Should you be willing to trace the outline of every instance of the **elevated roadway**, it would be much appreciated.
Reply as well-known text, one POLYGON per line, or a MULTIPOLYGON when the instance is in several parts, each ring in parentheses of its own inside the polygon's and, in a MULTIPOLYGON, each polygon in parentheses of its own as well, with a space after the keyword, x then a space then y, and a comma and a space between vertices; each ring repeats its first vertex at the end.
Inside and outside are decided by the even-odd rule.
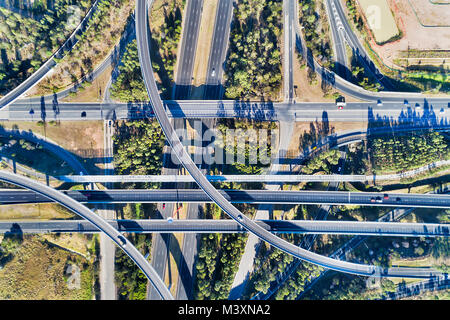
POLYGON ((159 293, 163 299, 174 299, 162 280, 139 251, 118 231, 99 216, 86 207, 70 197, 54 189, 30 179, 3 171, 0 171, 0 180, 25 188, 62 205, 91 223, 96 228, 103 232, 123 250, 138 266, 143 272, 159 293))
MULTIPOLYGON (((300 220, 255 220, 256 224, 273 233, 323 234, 352 235, 378 236, 427 237, 450 236, 450 225, 446 224, 416 223, 370 222, 348 221, 322 221, 300 220)), ((180 220, 153 219, 149 220, 107 220, 112 227, 120 232, 137 233, 241 233, 247 231, 233 220, 185 219, 180 220)), ((79 220, 55 220, 51 221, 0 221, 0 233, 96 233, 100 231, 88 221, 79 220)))
POLYGON ((427 277, 432 276, 432 272, 427 271, 423 273, 411 270, 403 270, 403 268, 384 268, 376 266, 364 265, 342 261, 335 260, 300 248, 274 235, 263 228, 257 225, 243 214, 228 201, 217 191, 200 171, 185 150, 171 124, 162 101, 161 101, 151 65, 148 20, 148 8, 152 5, 152 1, 148 3, 144 0, 136 0, 136 32, 140 65, 147 91, 156 117, 174 152, 184 167, 208 196, 227 214, 244 228, 261 239, 278 248, 283 251, 296 257, 318 265, 339 271, 362 275, 387 276, 403 276, 406 272, 420 277, 423 276, 427 277))
MULTIPOLYGON (((272 204, 316 204, 339 205, 381 206, 396 207, 450 208, 450 195, 434 194, 422 194, 388 193, 388 199, 384 199, 384 194, 369 192, 319 191, 282 191, 260 190, 214 190, 229 203, 272 204)), ((138 189, 110 189, 100 191, 96 190, 80 191, 61 191, 78 202, 95 204, 102 203, 197 203, 214 202, 203 190, 195 189, 152 189, 148 190, 138 189)), ((10 190, 8 191, 0 191, 0 203, 5 204, 35 203, 50 202, 46 198, 23 190, 16 191, 10 190)))

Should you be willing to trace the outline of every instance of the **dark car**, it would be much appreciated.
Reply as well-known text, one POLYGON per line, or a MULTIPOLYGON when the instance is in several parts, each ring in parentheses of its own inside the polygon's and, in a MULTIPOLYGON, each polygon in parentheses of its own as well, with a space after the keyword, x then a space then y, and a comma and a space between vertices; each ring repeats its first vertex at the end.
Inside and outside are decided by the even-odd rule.
POLYGON ((401 200, 400 196, 399 198, 398 196, 396 199, 397 202, 400 202, 401 200))
POLYGON ((126 245, 126 240, 123 236, 119 235, 121 236, 118 236, 118 238, 120 241, 123 247, 124 246, 126 245))

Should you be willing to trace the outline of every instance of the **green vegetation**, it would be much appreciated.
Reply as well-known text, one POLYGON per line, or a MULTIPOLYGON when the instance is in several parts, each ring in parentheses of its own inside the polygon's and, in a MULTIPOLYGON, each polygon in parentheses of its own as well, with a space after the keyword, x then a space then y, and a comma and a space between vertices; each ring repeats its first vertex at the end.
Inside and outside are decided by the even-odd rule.
POLYGON ((320 280, 317 283, 313 288, 306 292, 302 298, 306 300, 369 300, 380 297, 380 293, 379 290, 372 292, 366 288, 366 277, 360 277, 343 273, 330 272, 320 280))
POLYGON ((443 136, 437 132, 430 132, 420 135, 412 134, 412 136, 402 135, 393 137, 377 138, 371 141, 371 151, 370 155, 373 167, 375 172, 390 171, 403 171, 428 164, 441 159, 447 158, 449 150, 446 142, 443 136))
POLYGON ((276 293, 274 297, 277 300, 292 300, 296 298, 304 289, 305 284, 310 276, 314 277, 318 276, 322 269, 322 268, 316 265, 305 262, 302 262, 297 269, 293 274, 279 289, 276 293))
POLYGON ((162 151, 164 144, 164 136, 158 123, 156 120, 141 120, 143 121, 122 122, 116 125, 116 135, 113 137, 115 153, 114 158, 115 168, 118 174, 140 174, 144 175, 159 174, 162 166, 162 151))
POLYGON ((247 235, 243 234, 209 234, 202 235, 198 257, 195 267, 196 271, 195 291, 194 296, 196 300, 224 300, 228 298, 232 283, 239 264, 240 258, 243 252, 247 235))
POLYGON ((351 62, 351 81, 357 84, 366 90, 378 92, 381 88, 381 85, 375 77, 367 72, 364 67, 360 60, 352 53, 351 62))
POLYGON ((1 86, 0 95, 9 91, 25 80, 28 76, 39 68, 64 42, 76 26, 69 26, 70 21, 69 16, 74 13, 70 9, 71 6, 76 6, 81 9, 81 17, 91 5, 92 0, 85 0, 81 1, 73 0, 55 0, 50 10, 47 6, 50 2, 44 1, 35 1, 36 5, 32 11, 44 13, 41 19, 37 21, 12 12, 4 8, 0 8, 0 49, 2 62, 0 65, 0 78, 1 86))
POLYGON ((360 13, 357 9, 356 4, 356 0, 347 0, 346 3, 350 17, 356 27, 358 31, 362 32, 364 29, 364 22, 360 13))
POLYGON ((7 262, 11 261, 15 254, 20 248, 23 241, 23 236, 20 234, 15 234, 11 233, 9 234, 5 234, 2 241, 0 245, 0 269, 4 269, 3 268, 7 262))
MULTIPOLYGON (((134 8, 134 1, 130 0, 99 0, 97 8, 89 20, 89 27, 82 34, 77 36, 78 42, 74 48, 70 51, 61 59, 57 60, 60 64, 53 75, 45 79, 39 84, 39 88, 45 93, 58 91, 71 84, 77 83, 86 75, 92 72, 97 65, 106 58, 118 41, 125 28, 127 21, 131 19, 130 15, 134 8)), ((79 89, 81 91, 91 84, 88 80, 79 89)))
POLYGON ((174 70, 176 62, 178 44, 181 36, 182 22, 182 14, 185 2, 174 1, 170 1, 165 4, 167 5, 162 13, 164 16, 164 21, 160 27, 153 29, 152 27, 152 40, 151 45, 153 49, 151 52, 152 65, 153 69, 157 74, 160 82, 158 84, 163 98, 170 98, 171 92, 171 87, 174 77, 174 70))
POLYGON ((63 248, 59 247, 44 239, 42 235, 20 235, 6 235, 7 239, 2 241, 1 247, 8 250, 12 256, 9 262, 0 268, 0 299, 23 300, 58 300, 65 299, 74 300, 78 299, 85 300, 92 300, 94 292, 95 274, 94 270, 95 256, 91 254, 88 259, 79 255, 68 252, 63 248), (77 267, 80 271, 79 275, 67 273, 70 265, 77 267), (79 286, 69 287, 70 278, 75 281, 79 280, 79 286))
POLYGON ((447 238, 441 237, 434 239, 434 243, 431 252, 432 256, 436 259, 443 258, 448 258, 450 255, 450 240, 447 238))
POLYGON ((281 84, 281 57, 279 43, 279 38, 282 33, 282 0, 240 0, 235 11, 230 38, 228 57, 226 64, 226 96, 231 99, 238 99, 258 97, 273 99, 277 97, 281 84))
POLYGON ((274 281, 277 273, 283 272, 286 268, 294 259, 292 255, 287 254, 282 251, 278 249, 274 249, 268 254, 267 259, 262 261, 258 260, 255 262, 259 267, 257 271, 252 275, 251 282, 254 287, 254 291, 257 292, 262 291, 265 295, 270 287, 270 283, 274 281))
POLYGON ((116 80, 112 85, 111 92, 112 97, 124 102, 135 101, 148 101, 148 95, 143 80, 139 60, 136 39, 134 41, 128 44, 122 59, 121 58, 122 64, 118 67, 119 75, 116 80))
POLYGON ((333 165, 337 165, 340 158, 340 152, 336 149, 332 149, 321 153, 317 156, 308 161, 307 165, 302 168, 302 172, 305 174, 312 174, 318 171, 324 171, 328 174, 332 173, 331 172, 331 168, 333 165))
POLYGON ((224 118, 219 121, 217 128, 224 137, 222 143, 217 146, 224 149, 224 163, 226 163, 226 154, 233 155, 235 160, 241 159, 245 159, 245 163, 236 162, 232 164, 219 165, 215 164, 212 167, 213 171, 217 173, 219 169, 225 174, 257 174, 261 173, 262 169, 271 164, 262 163, 261 157, 271 158, 271 154, 272 142, 274 131, 277 127, 276 122, 262 121, 227 119, 224 118), (238 138, 248 133, 245 148, 240 148, 236 138, 233 145, 226 142, 227 130, 235 130, 235 136, 238 138), (267 132, 267 138, 258 135, 258 132, 267 132), (248 134, 252 130, 255 130, 256 135, 248 134), (252 159, 255 154, 257 159, 252 159))
MULTIPOLYGON (((323 2, 314 0, 307 0, 299 2, 299 19, 300 25, 304 27, 303 33, 307 48, 311 50, 312 55, 319 60, 319 61, 324 67, 329 68, 333 66, 332 51, 329 33, 329 26, 323 2)), ((311 77, 314 77, 311 73, 311 77)))
MULTIPOLYGON (((116 250, 115 263, 115 278, 118 294, 118 298, 122 300, 145 300, 146 296, 147 279, 143 273, 135 263, 121 250, 116 250)), ((140 251, 144 255, 150 252, 151 240, 151 234, 129 234, 127 237, 140 251)))

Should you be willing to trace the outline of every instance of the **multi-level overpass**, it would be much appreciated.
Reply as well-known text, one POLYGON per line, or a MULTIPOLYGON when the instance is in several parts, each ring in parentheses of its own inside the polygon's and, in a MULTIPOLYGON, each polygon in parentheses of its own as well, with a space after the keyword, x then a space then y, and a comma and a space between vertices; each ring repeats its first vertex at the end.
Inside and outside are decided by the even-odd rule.
MULTIPOLYGON (((322 256, 300 248, 274 235, 257 225, 251 220, 246 217, 216 190, 196 166, 182 145, 170 122, 163 104, 160 98, 158 89, 155 80, 151 64, 150 53, 148 19, 148 8, 146 0, 136 0, 136 28, 139 58, 145 84, 156 117, 174 152, 185 168, 208 196, 227 214, 244 228, 261 239, 289 254, 301 259, 339 271, 363 275, 388 276, 400 276, 405 271, 398 268, 394 268, 387 269, 375 266, 364 265, 341 261, 322 256)), ((432 272, 426 271, 423 275, 431 276, 432 272)))
MULTIPOLYGON (((403 193, 391 194, 383 194, 372 192, 317 191, 282 191, 260 190, 216 190, 221 197, 230 203, 271 204, 313 204, 346 205, 377 206, 402 207, 450 208, 450 195, 434 194, 407 194, 403 193)), ((66 191, 60 191, 75 200, 82 203, 198 203, 213 202, 209 196, 202 190, 196 189, 122 189, 106 189, 108 190, 66 191)), ((34 203, 51 202, 45 197, 34 193, 21 190, 0 191, 0 204, 7 204, 34 203)))
MULTIPOLYGON (((444 224, 418 223, 367 222, 351 221, 322 221, 300 220, 255 220, 256 224, 273 233, 323 234, 352 235, 381 236, 431 237, 450 236, 450 225, 444 224)), ((107 220, 111 226, 120 232, 137 233, 241 233, 247 231, 233 220, 193 219, 183 220, 149 219, 145 220, 107 220)), ((81 220, 52 220, 50 221, 0 221, 0 233, 96 233, 100 230, 87 221, 81 220)))

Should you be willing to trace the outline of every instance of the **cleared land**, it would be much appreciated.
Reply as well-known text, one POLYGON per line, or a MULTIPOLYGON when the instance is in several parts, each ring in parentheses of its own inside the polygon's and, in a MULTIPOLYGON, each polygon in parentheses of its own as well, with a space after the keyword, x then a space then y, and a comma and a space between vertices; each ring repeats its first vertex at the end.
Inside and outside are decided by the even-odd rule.
POLYGON ((92 300, 92 289, 93 281, 92 266, 89 261, 79 256, 45 243, 39 236, 25 236, 23 242, 18 250, 14 254, 14 258, 6 264, 0 272, 0 299, 47 300, 79 299, 88 300, 92 300), (80 289, 69 289, 67 281, 70 276, 65 272, 69 264, 75 264, 80 270, 80 289))
POLYGON ((63 122, 59 124, 55 123, 48 123, 45 127, 41 124, 37 122, 25 122, 1 121, 0 126, 8 129, 17 128, 21 130, 33 132, 49 139, 80 158, 80 162, 86 165, 89 170, 94 170, 93 173, 103 167, 103 123, 100 121, 75 121, 63 122))
POLYGON ((450 56, 450 36, 449 27, 426 27, 421 24, 422 21, 426 21, 431 24, 437 25, 450 24, 448 17, 450 6, 434 4, 427 0, 416 0, 412 1, 406 0, 387 0, 390 8, 398 27, 402 33, 402 38, 396 41, 387 43, 381 46, 377 45, 374 41, 370 41, 371 47, 388 67, 399 69, 404 69, 404 64, 399 65, 395 62, 397 58, 404 58, 403 52, 410 50, 423 51, 431 51, 442 50, 439 54, 441 60, 435 62, 422 60, 410 61, 409 65, 410 67, 416 63, 418 66, 431 65, 436 65, 440 66, 444 59, 448 60, 450 56), (421 8, 417 11, 413 8, 421 8))
POLYGON ((46 204, 31 204, 9 205, 0 205, 0 216, 2 220, 23 220, 32 219, 41 220, 64 219, 69 219, 75 216, 61 205, 48 203, 46 204))
POLYGON ((399 32, 395 21, 391 11, 387 2, 387 0, 358 0, 361 6, 365 15, 367 21, 376 39, 377 43, 383 43, 396 36, 399 32))

